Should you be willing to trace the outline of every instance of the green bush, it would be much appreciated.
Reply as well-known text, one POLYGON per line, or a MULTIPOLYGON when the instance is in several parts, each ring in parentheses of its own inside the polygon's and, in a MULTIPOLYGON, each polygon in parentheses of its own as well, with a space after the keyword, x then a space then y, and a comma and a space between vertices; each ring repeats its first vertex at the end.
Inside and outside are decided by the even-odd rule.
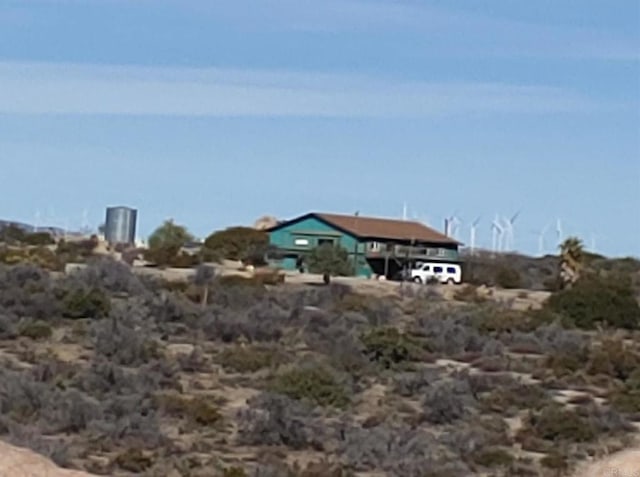
POLYGON ((482 295, 478 293, 478 286, 471 284, 465 284, 467 285, 457 288, 454 294, 454 300, 470 303, 483 303, 487 301, 487 297, 482 295))
POLYGON ((51 337, 53 332, 51 327, 48 323, 38 320, 40 321, 31 322, 23 326, 19 331, 20 336, 27 337, 35 340, 46 339, 51 337))
POLYGON ((362 335, 361 340, 364 346, 366 355, 373 361, 388 369, 402 362, 419 360, 424 352, 415 340, 400 332, 397 328, 389 327, 382 327, 380 328, 375 328, 362 335))
POLYGON ((634 296, 629 281, 615 279, 605 280, 592 276, 581 278, 573 287, 552 294, 545 305, 551 310, 565 316, 574 326, 584 329, 594 329, 599 322, 616 328, 637 329, 640 323, 640 306, 634 296))
POLYGON ((545 407, 540 412, 530 412, 526 425, 520 432, 528 433, 530 432, 542 439, 555 442, 564 441, 576 443, 593 441, 597 436, 597 432, 591 423, 572 410, 562 408, 560 405, 552 404, 545 407))
POLYGON ((269 386, 271 390, 297 400, 306 400, 318 405, 325 406, 344 407, 349 403, 350 399, 346 389, 336 378, 333 372, 325 367, 318 365, 311 365, 292 369, 276 376, 272 381, 269 386))
POLYGON ((472 457, 474 462, 479 465, 490 468, 501 467, 508 467, 514 462, 514 458, 510 453, 503 449, 495 448, 486 448, 488 449, 483 449, 475 453, 472 457))
POLYGON ((255 229, 250 227, 236 226, 212 233, 204 242, 204 253, 207 258, 217 260, 223 259, 238 260, 258 266, 265 264, 265 257, 269 244, 269 235, 264 231, 255 229))
POLYGON ((106 316, 110 313, 111 306, 109 297, 101 290, 97 288, 86 289, 80 288, 76 288, 64 293, 62 302, 63 308, 62 313, 64 317, 73 319, 84 318, 101 318, 106 316))
POLYGON ((564 471, 568 469, 569 465, 567 456, 555 451, 548 454, 542 458, 540 462, 542 466, 549 469, 560 470, 564 471))
POLYGON ((616 378, 625 381, 640 367, 640 356, 632 350, 621 340, 607 339, 597 348, 592 351, 587 368, 590 374, 602 374, 616 378))
POLYGON ((522 282, 521 277, 519 272, 513 268, 506 266, 502 266, 497 270, 495 278, 495 282, 499 287, 507 289, 520 288, 522 287, 522 282))
POLYGON ((334 276, 347 276, 353 274, 353 267, 349 259, 348 251, 344 248, 338 245, 324 244, 313 249, 307 258, 310 273, 327 274, 334 276))
POLYGON ((211 426, 219 422, 222 418, 217 405, 210 401, 213 399, 202 396, 188 397, 178 394, 167 394, 161 396, 156 399, 159 406, 168 415, 180 418, 184 418, 196 424, 206 426, 211 426))
POLYGON ((227 348, 218 356, 217 360, 223 367, 235 372, 244 373, 256 372, 261 369, 284 363, 284 355, 274 349, 257 346, 237 346, 233 348, 227 348))
POLYGON ((153 464, 153 458, 144 454, 140 449, 128 449, 117 455, 113 462, 117 466, 126 471, 136 473, 141 473, 150 468, 153 464))

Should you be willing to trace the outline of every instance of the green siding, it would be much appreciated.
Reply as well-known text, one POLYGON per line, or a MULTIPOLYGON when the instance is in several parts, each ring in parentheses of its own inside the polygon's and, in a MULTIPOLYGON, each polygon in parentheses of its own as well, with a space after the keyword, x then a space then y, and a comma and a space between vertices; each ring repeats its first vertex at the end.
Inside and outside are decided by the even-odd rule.
MULTIPOLYGON (((270 243, 283 251, 292 254, 297 254, 312 250, 323 240, 333 240, 348 251, 352 261, 355 253, 359 254, 357 275, 370 277, 372 273, 371 269, 363 256, 366 250, 366 244, 358 242, 356 238, 351 235, 342 232, 314 217, 310 217, 301 221, 283 227, 270 233, 270 243), (307 247, 300 242, 296 243, 296 239, 302 239, 308 242, 307 247)), ((277 264, 286 270, 295 270, 295 258, 288 257, 277 264)))

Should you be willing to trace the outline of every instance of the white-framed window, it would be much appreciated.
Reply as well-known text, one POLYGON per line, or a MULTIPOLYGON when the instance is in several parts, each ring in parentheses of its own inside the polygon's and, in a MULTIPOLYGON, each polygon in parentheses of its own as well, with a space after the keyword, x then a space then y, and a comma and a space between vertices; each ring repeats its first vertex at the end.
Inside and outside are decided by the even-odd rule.
POLYGON ((297 246, 308 246, 309 244, 309 240, 305 238, 298 238, 294 239, 294 245, 297 246))
POLYGON ((369 247, 370 250, 374 252, 377 252, 381 250, 383 244, 379 242, 377 242, 373 241, 375 242, 370 242, 369 247))
POLYGON ((439 248, 437 254, 438 257, 445 257, 446 255, 446 249, 442 248, 439 248))

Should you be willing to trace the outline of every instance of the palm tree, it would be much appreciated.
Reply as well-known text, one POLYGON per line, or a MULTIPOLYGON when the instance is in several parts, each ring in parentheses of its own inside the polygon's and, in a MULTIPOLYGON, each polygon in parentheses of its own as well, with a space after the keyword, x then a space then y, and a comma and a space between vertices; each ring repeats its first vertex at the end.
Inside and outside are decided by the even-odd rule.
POLYGON ((563 288, 570 288, 579 279, 583 266, 584 250, 584 246, 581 240, 576 237, 568 237, 560 246, 560 269, 559 274, 561 283, 563 288))

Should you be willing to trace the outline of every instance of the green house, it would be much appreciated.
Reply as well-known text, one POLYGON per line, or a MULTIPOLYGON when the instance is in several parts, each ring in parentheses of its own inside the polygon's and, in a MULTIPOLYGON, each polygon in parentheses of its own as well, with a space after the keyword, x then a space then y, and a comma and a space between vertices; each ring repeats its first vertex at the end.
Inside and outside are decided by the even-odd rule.
POLYGON ((459 242, 419 222, 381 218, 320 213, 310 213, 282 222, 267 230, 270 238, 270 243, 278 252, 274 264, 286 270, 296 270, 298 261, 316 247, 325 244, 339 245, 348 251, 350 260, 358 265, 355 267, 357 276, 367 276, 378 275, 393 278, 405 265, 421 261, 439 261, 451 263, 459 263, 459 242))

